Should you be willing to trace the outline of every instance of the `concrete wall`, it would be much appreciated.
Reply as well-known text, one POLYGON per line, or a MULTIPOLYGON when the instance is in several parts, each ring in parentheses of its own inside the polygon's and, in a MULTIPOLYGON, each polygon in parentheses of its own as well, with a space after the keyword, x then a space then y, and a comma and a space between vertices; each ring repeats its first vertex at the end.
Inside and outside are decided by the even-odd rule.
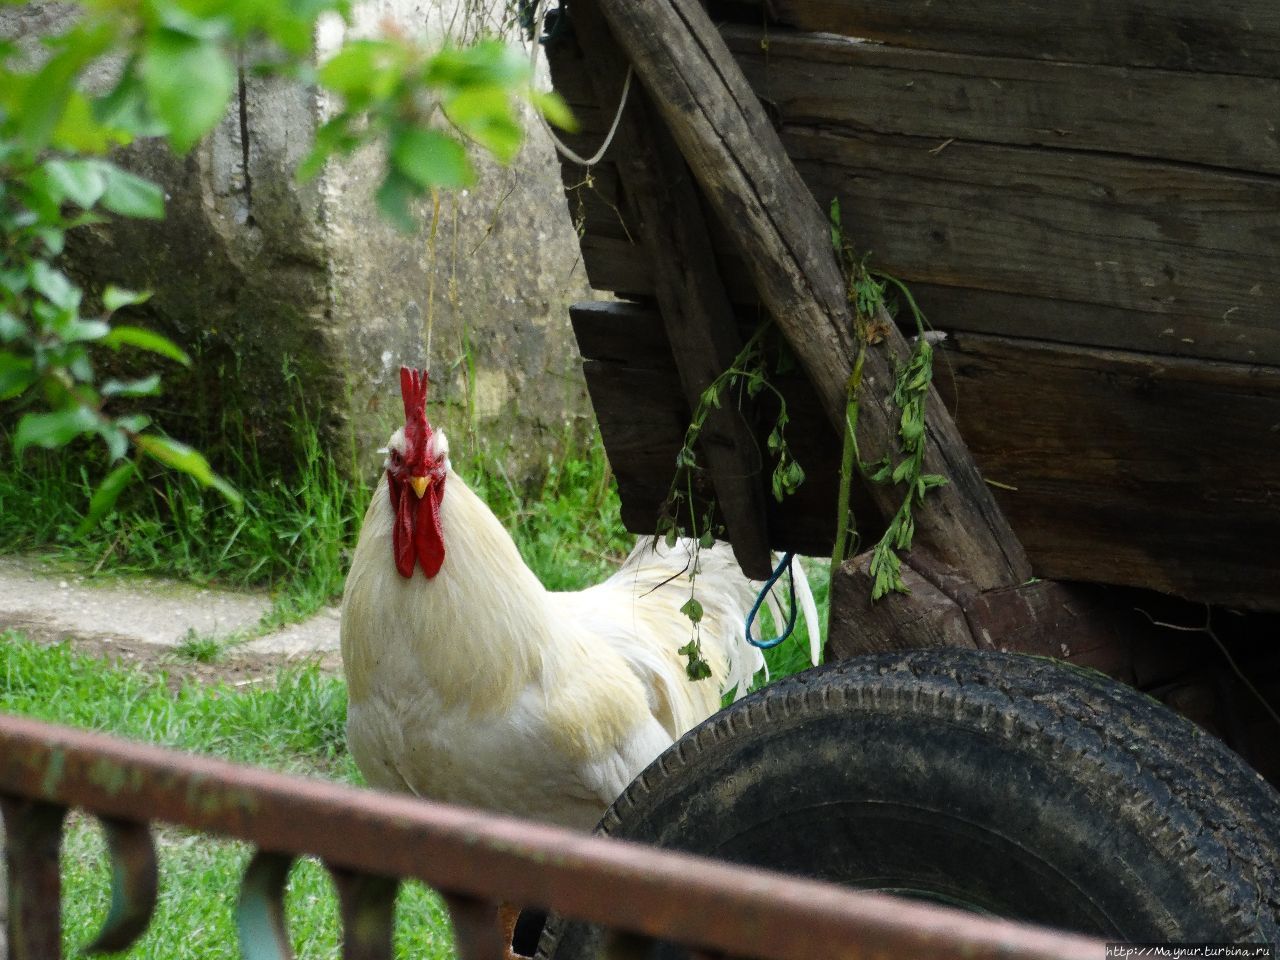
MULTIPOLYGON (((169 196, 167 219, 160 223, 118 221, 79 232, 69 244, 70 269, 92 290, 108 280, 155 291, 139 319, 171 334, 198 356, 197 371, 189 379, 170 372, 160 414, 175 433, 215 447, 223 413, 242 416, 268 452, 286 450, 293 393, 281 372, 289 360, 309 406, 344 452, 353 446, 362 470, 371 473, 381 461, 376 452, 399 419, 398 367, 426 362, 425 321, 432 314, 432 420, 445 424, 457 449, 472 441, 502 454, 517 476, 537 471, 567 433, 580 433, 591 420, 566 306, 586 293, 586 285, 550 142, 530 116, 525 147, 509 168, 477 155, 478 183, 469 191, 443 196, 434 250, 428 241, 429 205, 422 211, 420 231, 407 237, 379 219, 372 198, 382 170, 376 151, 330 165, 315 181, 299 186, 292 175, 327 107, 313 91, 247 73, 222 125, 186 158, 173 158, 159 142, 138 143, 123 151, 117 160, 162 184, 169 196)), ((500 26, 505 13, 467 1, 372 0, 359 6, 353 31, 363 34, 388 18, 406 29, 465 41, 500 26)), ((31 39, 55 29, 66 15, 57 5, 38 4, 0 12, 0 33, 31 39)), ((340 42, 346 27, 329 23, 318 38, 320 55, 340 42)))

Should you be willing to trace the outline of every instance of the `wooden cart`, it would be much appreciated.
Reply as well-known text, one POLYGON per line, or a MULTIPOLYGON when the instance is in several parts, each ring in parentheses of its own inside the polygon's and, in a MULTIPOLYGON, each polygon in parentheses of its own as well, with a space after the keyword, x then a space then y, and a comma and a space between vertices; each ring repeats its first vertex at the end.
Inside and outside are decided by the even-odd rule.
MULTIPOLYGON (((932 3, 922 0, 568 1, 547 14, 543 41, 554 84, 582 122, 566 144, 582 158, 610 142, 598 163, 561 162, 591 286, 612 295, 571 311, 589 387, 630 530, 653 532, 698 398, 763 320, 771 318, 797 367, 774 371, 791 413, 790 442, 809 479, 780 504, 770 496, 765 438, 773 413, 766 396, 713 413, 701 435, 699 479, 745 570, 764 578, 771 549, 831 553, 848 381, 857 349, 844 277, 833 250, 826 209, 838 199, 845 238, 877 268, 905 282, 941 339, 931 397, 928 467, 950 480, 918 510, 916 546, 903 560, 909 592, 871 602, 866 552, 846 562, 832 581, 829 661, 888 651, 962 649, 1033 653, 1092 667, 1152 693, 1228 741, 1258 769, 1280 780, 1280 652, 1280 185, 1280 9, 1268 0, 1207 5, 1171 0, 932 3)), ((895 447, 899 413, 888 398, 895 368, 916 329, 904 309, 883 345, 868 352, 857 437, 866 460, 895 447)), ((650 821, 686 817, 640 790, 622 798, 610 832, 683 846, 686 840, 650 821)), ((902 493, 857 479, 852 491, 863 551, 874 544, 902 493)), ((1037 701, 1037 683, 1068 675, 1058 667, 1005 692, 1037 701)), ((688 747, 654 768, 657 780, 684 766, 688 747)), ((1280 843, 1280 818, 1266 814, 1268 841, 1280 843)))

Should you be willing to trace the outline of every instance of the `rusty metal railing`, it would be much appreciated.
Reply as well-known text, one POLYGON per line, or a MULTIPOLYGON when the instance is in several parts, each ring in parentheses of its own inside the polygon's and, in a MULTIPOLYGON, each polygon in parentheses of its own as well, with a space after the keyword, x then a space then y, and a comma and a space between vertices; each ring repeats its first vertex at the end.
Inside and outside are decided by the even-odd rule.
POLYGON ((505 954, 497 918, 497 904, 535 905, 612 930, 606 956, 644 957, 655 939, 684 943, 712 958, 751 957, 761 960, 943 960, 1101 960, 1102 942, 714 861, 408 798, 284 775, 14 717, 0 716, 0 787, 9 871, 9 949, 12 960, 54 960, 61 956, 59 849, 65 813, 75 807, 98 818, 104 827, 113 875, 112 911, 90 951, 123 950, 146 930, 157 898, 157 869, 151 822, 168 823, 246 841, 256 847, 239 895, 242 944, 254 957, 289 957, 282 898, 290 866, 303 854, 319 858, 334 876, 344 931, 343 956, 349 960, 391 958, 393 906, 400 878, 417 878, 442 892, 453 922, 460 960, 495 960, 505 954))

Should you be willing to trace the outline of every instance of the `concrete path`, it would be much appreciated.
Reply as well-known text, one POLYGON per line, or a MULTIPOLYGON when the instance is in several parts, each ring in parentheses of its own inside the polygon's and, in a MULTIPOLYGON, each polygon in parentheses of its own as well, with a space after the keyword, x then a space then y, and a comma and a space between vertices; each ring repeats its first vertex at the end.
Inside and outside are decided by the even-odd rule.
MULTIPOLYGON (((156 653, 171 651, 193 635, 227 641, 257 632, 261 617, 270 607, 269 598, 262 594, 202 588, 183 583, 152 579, 132 579, 99 583, 81 576, 42 571, 37 561, 19 557, 0 557, 0 630, 13 628, 43 640, 77 639, 100 644, 155 648, 156 653)), ((338 648, 338 609, 330 607, 305 622, 229 645, 227 656, 293 657, 335 653, 338 648)))

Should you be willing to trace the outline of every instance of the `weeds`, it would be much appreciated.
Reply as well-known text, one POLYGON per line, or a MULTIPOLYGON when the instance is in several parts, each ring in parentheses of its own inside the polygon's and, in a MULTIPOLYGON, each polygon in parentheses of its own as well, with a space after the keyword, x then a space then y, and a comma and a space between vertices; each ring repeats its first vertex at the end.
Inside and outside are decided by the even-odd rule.
POLYGON ((180 657, 200 663, 209 664, 215 662, 222 657, 226 644, 211 634, 200 634, 193 628, 188 628, 186 633, 175 649, 175 653, 180 657))

